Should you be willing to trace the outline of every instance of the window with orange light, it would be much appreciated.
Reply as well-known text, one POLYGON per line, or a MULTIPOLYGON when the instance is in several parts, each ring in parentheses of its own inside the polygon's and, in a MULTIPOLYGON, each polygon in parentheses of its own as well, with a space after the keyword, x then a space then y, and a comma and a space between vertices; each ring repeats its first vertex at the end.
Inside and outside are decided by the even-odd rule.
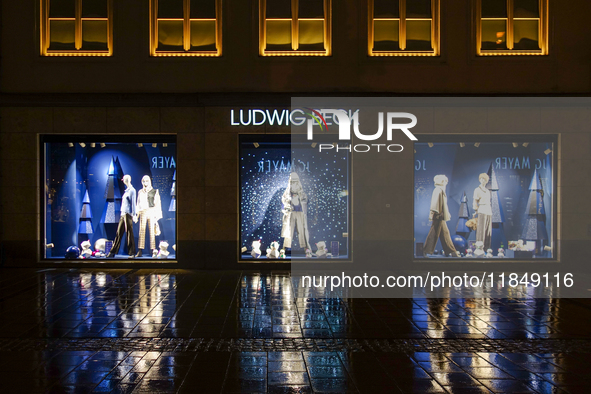
POLYGON ((151 0, 151 56, 220 56, 222 51, 221 40, 221 0, 151 0))
POLYGON ((547 39, 548 35, 547 0, 478 0, 477 9, 478 20, 477 43, 477 50, 479 55, 545 55, 548 51, 547 39))
POLYGON ((331 52, 331 18, 331 0, 260 0, 260 55, 265 56, 286 56, 290 55, 311 56, 329 56, 331 52))
POLYGON ((439 55, 439 0, 369 0, 369 56, 434 56, 439 55))
POLYGON ((110 56, 112 52, 112 0, 41 0, 41 54, 45 56, 110 56))

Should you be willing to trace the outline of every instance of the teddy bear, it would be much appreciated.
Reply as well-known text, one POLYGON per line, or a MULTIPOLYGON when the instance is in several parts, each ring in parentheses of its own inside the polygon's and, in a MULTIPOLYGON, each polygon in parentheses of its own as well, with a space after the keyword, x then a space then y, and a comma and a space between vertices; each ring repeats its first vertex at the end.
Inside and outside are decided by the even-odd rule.
POLYGON ((484 257, 485 253, 484 249, 484 243, 481 241, 477 241, 475 244, 476 249, 474 251, 474 257, 484 257))
POLYGON ((466 257, 474 257, 472 249, 468 248, 466 251, 466 257))
POLYGON ((493 250, 489 248, 488 250, 487 248, 486 255, 485 257, 490 258, 494 257, 493 256, 493 250))
POLYGON ((266 253, 267 251, 266 257, 270 259, 276 259, 280 257, 280 254, 278 248, 279 248, 279 244, 277 241, 273 241, 270 245, 270 248, 267 248, 266 253))
POLYGON ((286 257, 285 253, 285 249, 281 249, 279 253, 279 258, 281 259, 285 259, 286 257))
POLYGON ((502 258, 506 257, 505 256, 505 252, 504 247, 503 249, 502 247, 498 249, 498 252, 497 257, 502 258))
POLYGON ((261 244, 261 240, 256 240, 252 242, 252 250, 251 254, 253 257, 254 258, 259 258, 261 255, 261 249, 260 251, 261 244))
POLYGON ((160 249, 157 254, 157 258, 162 259, 167 259, 170 253, 168 250, 169 244, 165 241, 160 241, 159 246, 160 249))
POLYGON ((96 241, 94 246, 95 250, 92 254, 94 256, 92 257, 100 258, 104 258, 106 255, 105 250, 106 252, 106 243, 108 240, 104 238, 101 238, 96 241))
POLYGON ((81 259, 92 257, 93 253, 91 249, 91 244, 89 240, 85 241, 84 240, 81 244, 81 251, 79 257, 81 259))
POLYGON ((327 256, 327 254, 326 245, 324 241, 319 241, 321 242, 316 243, 317 248, 316 255, 319 258, 326 258, 327 256))

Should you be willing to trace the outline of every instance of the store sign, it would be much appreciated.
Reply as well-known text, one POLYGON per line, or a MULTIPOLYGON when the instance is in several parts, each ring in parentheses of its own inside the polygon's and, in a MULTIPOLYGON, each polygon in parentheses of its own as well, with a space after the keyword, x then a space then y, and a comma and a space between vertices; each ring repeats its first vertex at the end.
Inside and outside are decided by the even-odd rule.
MULTIPOLYGON (((231 126, 254 126, 269 125, 288 126, 292 125, 299 126, 303 125, 309 118, 310 111, 302 109, 295 109, 291 110, 285 109, 264 110, 260 109, 242 109, 236 110, 232 109, 230 113, 231 126)), ((332 125, 332 114, 328 113, 322 113, 322 116, 327 125, 332 125)), ((356 112, 349 110, 348 117, 353 118, 356 112)))

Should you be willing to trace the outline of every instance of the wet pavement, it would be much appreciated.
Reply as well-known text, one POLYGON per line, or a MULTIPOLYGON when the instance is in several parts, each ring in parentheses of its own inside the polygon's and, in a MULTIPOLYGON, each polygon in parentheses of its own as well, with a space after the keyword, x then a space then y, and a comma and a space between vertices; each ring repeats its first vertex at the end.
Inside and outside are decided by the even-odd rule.
POLYGON ((0 358, 1 392, 50 393, 132 392, 167 393, 180 392, 219 393, 591 393, 591 374, 587 373, 591 355, 591 302, 584 300, 520 298, 512 299, 326 299, 299 297, 302 289, 294 289, 287 272, 262 273, 248 272, 199 272, 176 270, 117 270, 63 269, 29 270, 1 269, 0 274, 0 358))

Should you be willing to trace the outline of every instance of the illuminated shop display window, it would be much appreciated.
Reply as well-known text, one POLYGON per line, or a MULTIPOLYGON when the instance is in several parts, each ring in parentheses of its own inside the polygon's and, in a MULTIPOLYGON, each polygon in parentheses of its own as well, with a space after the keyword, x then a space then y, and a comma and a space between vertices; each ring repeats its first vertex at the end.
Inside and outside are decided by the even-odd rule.
POLYGON ((369 56, 434 56, 439 54, 439 0, 369 0, 369 56))
POLYGON ((331 0, 260 0, 260 55, 265 56, 284 56, 289 55, 312 56, 329 56, 331 52, 331 0))
POLYGON ((113 51, 112 26, 112 11, 113 5, 112 0, 41 0, 41 54, 45 56, 111 56, 113 51))
POLYGON ((434 258, 487 259, 492 262, 501 259, 556 259, 556 168, 555 164, 556 140, 555 136, 421 136, 420 141, 432 141, 415 143, 414 220, 415 258, 434 258))
POLYGON ((240 260, 256 260, 262 262, 271 260, 296 259, 326 261, 349 258, 350 210, 350 166, 349 153, 319 152, 308 142, 291 142, 291 135, 240 135, 239 170, 240 194, 240 260))
POLYGON ((171 261, 176 255, 176 137, 163 135, 142 137, 116 136, 45 135, 41 137, 43 159, 42 236, 42 259, 73 259, 90 262, 100 260, 122 259, 171 261))
POLYGON ((547 0, 477 0, 477 54, 482 55, 546 55, 548 51, 548 5, 547 0))
POLYGON ((222 45, 221 0, 151 0, 151 56, 222 56, 222 45))

